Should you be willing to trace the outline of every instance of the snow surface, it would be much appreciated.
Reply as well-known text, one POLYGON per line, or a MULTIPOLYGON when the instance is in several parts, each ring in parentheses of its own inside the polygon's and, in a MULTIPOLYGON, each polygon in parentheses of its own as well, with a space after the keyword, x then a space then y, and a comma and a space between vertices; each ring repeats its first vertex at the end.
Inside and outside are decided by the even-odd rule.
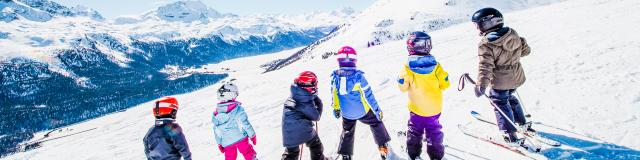
MULTIPOLYGON (((533 120, 565 129, 575 133, 538 125, 534 127, 550 138, 564 143, 562 148, 545 148, 542 155, 534 155, 541 159, 640 159, 640 140, 635 136, 640 135, 638 115, 640 115, 640 70, 637 66, 640 44, 633 31, 640 27, 639 0, 570 0, 563 2, 505 14, 507 26, 515 28, 521 36, 526 37, 532 49, 532 54, 522 59, 528 81, 518 90, 522 95, 522 103, 533 116, 533 120)), ((288 87, 298 72, 311 69, 319 75, 320 95, 327 107, 319 124, 319 131, 327 155, 334 152, 339 139, 340 121, 332 117, 330 110, 329 75, 337 66, 334 59, 312 58, 304 62, 300 61, 282 69, 263 74, 258 65, 292 54, 296 49, 281 53, 236 59, 212 65, 212 68, 223 67, 234 68, 237 72, 230 72, 230 78, 236 78, 240 89, 239 101, 243 103, 258 136, 257 152, 260 159, 279 159, 282 152, 281 128, 282 104, 289 94, 288 87)), ((455 126, 473 121, 468 113, 473 109, 490 118, 493 113, 486 100, 475 98, 470 88, 460 92, 456 91, 457 77, 466 71, 474 76, 477 71, 477 43, 480 39, 472 23, 464 22, 430 33, 434 43, 433 53, 450 75, 452 87, 444 93, 445 101, 441 121, 445 135, 445 144, 491 159, 525 159, 516 154, 464 135, 455 126)), ((44 143, 41 148, 4 157, 8 159, 144 159, 142 140, 148 128, 154 124, 151 114, 152 102, 148 102, 128 110, 67 127, 79 130, 98 128, 92 131, 44 143)), ((408 118, 407 99, 396 87, 396 76, 407 57, 403 41, 390 41, 384 44, 369 48, 356 45, 359 55, 359 67, 365 72, 377 99, 385 114, 384 121, 391 135, 406 129, 406 122, 408 118)), ((216 102, 215 93, 219 85, 214 85, 188 94, 176 95, 181 105, 177 121, 183 128, 195 159, 223 159, 223 155, 217 151, 210 120, 216 102)), ((379 157, 371 133, 365 125, 357 126, 355 158, 366 160, 379 157)), ((479 158, 447 148, 446 152, 467 159, 479 158)), ((327 51, 335 51, 337 47, 327 47, 313 52, 315 58, 327 51)), ((329 41, 326 46, 336 46, 342 43, 329 41)), ((395 151, 400 143, 392 136, 395 151)), ((488 132, 496 128, 486 128, 488 132)), ((451 156, 445 156, 449 159, 456 159, 451 156)), ((304 159, 308 158, 306 149, 304 159)), ((364 39, 368 37, 352 37, 364 39)))

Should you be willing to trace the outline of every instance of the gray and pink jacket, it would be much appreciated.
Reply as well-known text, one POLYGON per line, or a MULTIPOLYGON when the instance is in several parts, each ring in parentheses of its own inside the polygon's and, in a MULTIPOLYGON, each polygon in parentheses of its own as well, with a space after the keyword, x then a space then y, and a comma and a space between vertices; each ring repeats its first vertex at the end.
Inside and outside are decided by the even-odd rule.
POLYGON ((222 147, 226 147, 234 144, 246 138, 254 137, 256 133, 253 128, 248 119, 248 117, 242 106, 240 102, 234 101, 230 101, 217 104, 217 107, 212 116, 212 121, 214 125, 213 129, 215 136, 216 142, 222 146, 222 147))

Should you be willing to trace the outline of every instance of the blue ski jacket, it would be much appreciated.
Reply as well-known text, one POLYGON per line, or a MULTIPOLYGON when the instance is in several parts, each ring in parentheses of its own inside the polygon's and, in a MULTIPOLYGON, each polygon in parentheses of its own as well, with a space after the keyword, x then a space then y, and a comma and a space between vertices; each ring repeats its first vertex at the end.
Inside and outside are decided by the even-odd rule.
POLYGON ((340 110, 342 117, 351 120, 356 120, 366 115, 369 111, 373 111, 378 119, 381 120, 380 114, 382 112, 371 90, 370 86, 364 76, 364 72, 361 71, 354 68, 342 68, 333 72, 331 81, 333 102, 333 108, 336 110, 340 110))

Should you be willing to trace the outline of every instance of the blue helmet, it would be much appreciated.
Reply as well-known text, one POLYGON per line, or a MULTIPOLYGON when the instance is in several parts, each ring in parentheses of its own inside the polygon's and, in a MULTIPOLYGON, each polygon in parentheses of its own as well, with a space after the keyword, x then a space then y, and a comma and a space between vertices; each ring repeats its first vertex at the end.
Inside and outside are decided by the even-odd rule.
POLYGON ((407 49, 410 55, 429 55, 432 48, 431 38, 428 34, 424 32, 417 31, 412 33, 411 33, 406 43, 407 43, 407 49))

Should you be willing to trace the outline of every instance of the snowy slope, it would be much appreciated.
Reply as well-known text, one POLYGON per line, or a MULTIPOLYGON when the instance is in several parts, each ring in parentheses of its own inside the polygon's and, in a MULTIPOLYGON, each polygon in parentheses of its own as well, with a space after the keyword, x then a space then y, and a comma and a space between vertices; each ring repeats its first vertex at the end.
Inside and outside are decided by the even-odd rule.
MULTIPOLYGON (((523 102, 535 120, 569 130, 578 134, 542 126, 534 126, 547 136, 563 143, 563 148, 547 148, 539 158, 560 159, 640 159, 640 140, 634 137, 640 134, 638 115, 640 104, 640 68, 636 67, 639 58, 640 40, 629 35, 640 26, 640 12, 636 8, 640 7, 640 2, 633 0, 570 0, 564 2, 506 14, 506 23, 528 39, 533 51, 531 55, 522 59, 527 77, 527 82, 520 90, 523 102)), ((320 75, 320 97, 328 104, 330 100, 328 85, 329 73, 337 67, 334 59, 310 59, 304 63, 298 62, 282 69, 263 74, 258 65, 286 56, 297 50, 287 52, 232 60, 209 66, 213 68, 221 67, 238 68, 236 72, 231 72, 230 76, 238 79, 240 90, 239 100, 243 103, 258 134, 257 152, 260 159, 278 159, 282 152, 280 124, 283 100, 288 96, 288 86, 298 72, 310 69, 320 75)), ((452 87, 445 92, 445 106, 441 120, 444 127, 446 144, 491 159, 525 159, 518 155, 466 136, 459 132, 455 125, 474 121, 468 116, 469 110, 475 110, 491 118, 492 112, 486 100, 475 98, 469 88, 462 92, 456 91, 457 76, 466 72, 475 73, 477 69, 476 46, 479 38, 472 24, 466 22, 430 33, 435 45, 433 53, 451 76, 452 87)), ((97 129, 69 137, 43 143, 41 148, 5 157, 7 159, 143 159, 142 137, 153 122, 151 114, 152 103, 148 102, 125 111, 68 127, 76 130, 97 129)), ((404 41, 390 41, 371 48, 356 46, 359 53, 359 67, 364 71, 385 114, 385 122, 390 132, 405 130, 408 117, 406 96, 397 90, 395 82, 396 75, 406 59, 404 41)), ((215 148, 210 119, 216 101, 215 94, 218 84, 197 91, 177 96, 181 104, 177 122, 182 125, 195 159, 222 159, 222 154, 215 148)), ((331 116, 330 109, 326 109, 319 124, 321 138, 329 155, 334 150, 338 139, 340 122, 331 116)), ((355 158, 365 160, 377 158, 377 152, 367 126, 357 125, 355 158)), ((479 158, 447 148, 447 152, 466 159, 479 158)))
MULTIPOLYGON (((302 59, 308 59, 313 57, 322 55, 328 52, 334 52, 334 48, 340 47, 340 45, 346 44, 356 47, 367 47, 371 45, 378 45, 390 41, 405 39, 412 31, 424 31, 428 32, 444 28, 453 25, 468 21, 471 14, 477 10, 484 7, 491 6, 505 12, 543 5, 561 1, 563 0, 539 0, 535 1, 523 0, 434 0, 427 1, 415 0, 379 0, 363 11, 360 16, 341 27, 323 43, 316 46, 312 46, 307 50, 300 52, 300 56, 290 57, 295 60, 302 59)), ((270 68, 280 68, 288 63, 284 63, 279 66, 273 66, 270 68)))

